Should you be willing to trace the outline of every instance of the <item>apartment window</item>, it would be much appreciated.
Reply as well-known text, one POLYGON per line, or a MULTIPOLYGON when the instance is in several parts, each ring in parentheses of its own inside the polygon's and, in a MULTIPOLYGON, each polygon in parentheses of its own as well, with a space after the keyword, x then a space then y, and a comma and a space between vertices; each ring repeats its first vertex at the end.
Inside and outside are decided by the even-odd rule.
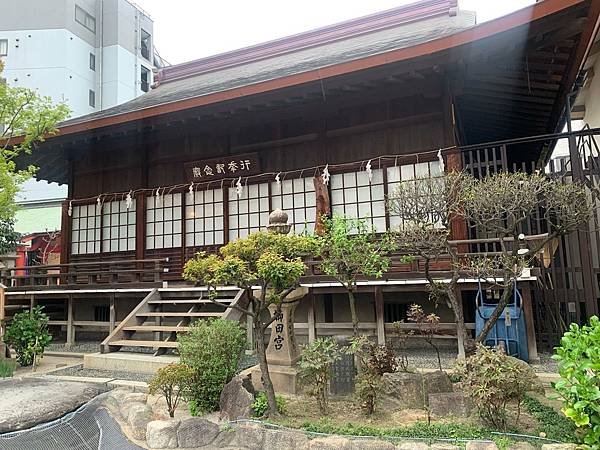
POLYGON ((204 190, 186 194, 186 206, 185 210, 186 224, 186 246, 191 247, 199 247, 215 245, 219 245, 224 243, 224 224, 223 189, 216 189, 214 190, 204 190))
POLYGON ((166 194, 156 196, 151 196, 147 198, 146 241, 146 249, 154 249, 180 247, 182 244, 182 193, 166 194))
POLYGON ((141 66, 141 89, 144 93, 149 91, 150 81, 150 71, 147 67, 141 66))
POLYGON ((98 212, 96 203, 89 205, 73 206, 72 219, 71 250, 72 254, 94 254, 100 252, 100 239, 101 235, 100 224, 100 215, 98 212))
POLYGON ((331 176, 331 199, 332 211, 334 214, 343 215, 348 218, 358 218, 368 220, 376 231, 383 232, 386 228, 386 217, 385 198, 383 182, 383 169, 377 169, 372 171, 372 179, 370 182, 366 171, 344 173, 342 174, 335 174, 331 176))
POLYGON ((239 199, 235 188, 230 188, 228 197, 229 213, 229 239, 230 241, 247 236, 251 233, 258 231, 268 225, 269 207, 269 183, 245 185, 239 199))
POLYGON ((92 53, 90 53, 89 56, 89 68, 93 71, 95 71, 96 67, 96 62, 95 55, 92 53))
POLYGON ((306 232, 311 233, 314 231, 316 214, 316 197, 313 178, 297 178, 299 179, 282 180, 279 187, 275 182, 271 184, 272 200, 272 209, 280 208, 288 214, 288 223, 292 224, 295 234, 301 234, 306 232))
POLYGON ((102 252, 114 252, 135 250, 136 216, 136 203, 134 199, 129 209, 127 208, 126 201, 114 201, 103 204, 102 209, 103 213, 102 222, 102 252))
POLYGON ((7 56, 8 52, 8 39, 0 39, 0 56, 7 56))
POLYGON ((89 30, 95 34, 96 28, 96 22, 94 16, 93 16, 77 5, 75 7, 75 20, 89 30))
MULTIPOLYGON (((398 167, 387 167, 388 189, 389 196, 393 197, 395 191, 401 183, 415 183, 415 180, 432 177, 438 177, 443 174, 438 160, 434 161, 403 165, 398 167)), ((403 221, 398 215, 390 214, 390 226, 392 229, 403 225, 403 221)), ((433 213, 429 220, 435 224, 439 222, 439 217, 433 217, 433 213)), ((425 200, 423 204, 428 204, 425 200)))
POLYGON ((96 102, 95 101, 95 91, 91 90, 89 90, 89 106, 91 107, 95 107, 96 102))
POLYGON ((141 54, 145 59, 150 61, 151 49, 151 35, 147 32, 145 30, 141 29, 141 40, 140 44, 141 54))

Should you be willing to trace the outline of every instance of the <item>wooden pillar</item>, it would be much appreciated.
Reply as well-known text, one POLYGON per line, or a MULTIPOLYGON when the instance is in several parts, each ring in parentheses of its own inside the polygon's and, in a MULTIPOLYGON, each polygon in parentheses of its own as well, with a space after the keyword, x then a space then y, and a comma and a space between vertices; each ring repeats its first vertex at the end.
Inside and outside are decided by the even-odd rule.
POLYGON ((35 296, 36 295, 32 294, 30 296, 30 312, 32 312, 34 307, 35 307, 35 296))
POLYGON ((321 176, 317 176, 313 178, 315 190, 316 202, 316 211, 315 234, 322 235, 324 232, 322 217, 330 215, 330 201, 328 188, 323 182, 321 176))
MULTIPOLYGON (((0 344, 2 344, 3 340, 4 329, 5 311, 5 290, 4 286, 0 284, 0 344)), ((4 354, 0 353, 0 359, 4 358, 4 354)))
POLYGON ((75 343, 74 329, 73 322, 73 299, 72 295, 69 295, 67 301, 67 319, 66 342, 66 347, 69 348, 75 343))
POLYGON ((109 317, 109 334, 113 332, 115 328, 116 319, 115 302, 115 295, 114 293, 110 296, 109 317))
POLYGON ((315 295, 311 292, 308 298, 308 315, 307 319, 308 327, 308 341, 309 343, 313 342, 316 338, 315 310, 315 295))
POLYGON ((527 285, 522 288, 522 293, 523 305, 522 305, 526 328, 528 346, 529 362, 538 363, 540 359, 538 354, 533 313, 531 289, 528 283, 527 285))
MULTIPOLYGON (((249 348, 253 353, 255 350, 255 339, 253 327, 253 319, 250 315, 246 315, 246 322, 247 340, 249 348)), ((253 311, 253 307, 252 302, 249 302, 248 307, 248 311, 252 313, 253 311)))
POLYGON ((385 345, 386 343, 385 331, 384 314, 384 306, 383 293, 381 288, 376 288, 375 293, 375 307, 377 330, 377 340, 379 345, 385 345))

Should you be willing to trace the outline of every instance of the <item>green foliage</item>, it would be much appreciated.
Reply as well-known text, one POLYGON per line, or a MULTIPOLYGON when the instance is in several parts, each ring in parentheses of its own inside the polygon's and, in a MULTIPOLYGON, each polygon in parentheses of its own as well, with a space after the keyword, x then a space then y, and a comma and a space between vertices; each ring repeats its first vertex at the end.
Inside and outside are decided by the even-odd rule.
MULTIPOLYGON (((516 402, 519 408, 525 395, 529 391, 539 388, 536 375, 530 367, 496 349, 486 347, 479 345, 475 353, 463 361, 459 361, 455 366, 455 372, 461 379, 460 383, 465 393, 471 397, 483 420, 491 425, 503 430, 507 429, 507 407, 510 402, 516 402)), ((518 415, 515 422, 518 422, 518 415)))
POLYGON ((15 365, 14 361, 8 359, 4 359, 2 354, 2 356, 0 356, 0 378, 7 378, 12 377, 15 369, 15 365))
POLYGON ((236 323, 222 319, 200 320, 191 325, 187 332, 178 335, 178 346, 181 362, 191 369, 192 375, 186 389, 186 397, 200 411, 213 411, 218 407, 220 394, 223 388, 231 379, 235 375, 241 355, 245 347, 246 342, 244 330, 236 323))
POLYGON ((382 377, 384 373, 394 372, 397 367, 392 351, 384 346, 379 346, 370 342, 366 336, 361 336, 352 340, 349 352, 355 355, 358 360, 358 373, 356 379, 356 396, 358 399, 361 407, 366 414, 370 415, 375 412, 378 397, 381 391, 383 382, 382 377))
POLYGON ((10 253, 15 251, 16 247, 19 242, 21 238, 21 234, 15 231, 14 230, 14 221, 11 219, 6 219, 4 220, 0 220, 0 255, 10 253))
POLYGON ((4 341, 17 352, 17 362, 22 366, 28 366, 32 364, 37 357, 41 357, 47 345, 53 340, 48 330, 48 317, 43 311, 43 306, 36 306, 31 311, 25 311, 15 314, 11 322, 6 329, 4 341))
MULTIPOLYGON (((268 410, 268 404, 267 395, 262 391, 256 394, 255 400, 252 405, 252 408, 254 416, 259 418, 265 416, 268 410)), ((285 399, 279 395, 276 396, 277 409, 279 414, 285 414, 285 399)))
POLYGON ((426 314, 420 305, 416 304, 412 304, 409 309, 408 314, 408 320, 417 324, 418 331, 428 344, 433 347, 437 354, 438 366, 439 370, 442 371, 441 359, 439 349, 435 342, 435 334, 438 332, 440 319, 435 313, 426 314))
POLYGON ((327 414, 328 396, 328 385, 331 375, 331 371, 333 364, 341 358, 342 352, 338 345, 331 339, 319 338, 303 347, 301 358, 298 365, 299 369, 298 377, 307 390, 307 394, 316 398, 321 414, 327 414))
POLYGON ((148 386, 150 394, 154 395, 158 393, 164 397, 166 401, 168 410, 170 417, 174 417, 174 413, 178 405, 180 399, 182 395, 186 390, 190 380, 194 378, 194 371, 183 363, 173 363, 159 369, 149 382, 148 386))
POLYGON ((583 442, 595 449, 600 449, 600 319, 594 315, 589 321, 588 325, 580 326, 576 324, 571 324, 569 329, 561 339, 561 346, 556 348, 556 354, 553 358, 558 360, 561 379, 553 385, 563 400, 563 413, 579 427, 583 433, 583 442))
MULTIPOLYGON (((57 130, 56 125, 67 117, 70 110, 64 105, 53 106, 50 97, 40 97, 35 91, 21 87, 12 87, 5 83, 0 83, 0 221, 12 219, 16 210, 15 198, 21 184, 33 175, 35 171, 34 166, 23 169, 17 168, 15 160, 19 155, 31 153, 37 144, 44 140, 46 136, 54 134, 57 130)), ((0 60, 0 74, 4 66, 0 60)))
POLYGON ((574 423, 551 407, 543 404, 535 398, 525 394, 523 400, 523 404, 526 410, 539 422, 540 426, 538 432, 544 432, 547 438, 564 442, 572 443, 577 441, 576 430, 574 423))

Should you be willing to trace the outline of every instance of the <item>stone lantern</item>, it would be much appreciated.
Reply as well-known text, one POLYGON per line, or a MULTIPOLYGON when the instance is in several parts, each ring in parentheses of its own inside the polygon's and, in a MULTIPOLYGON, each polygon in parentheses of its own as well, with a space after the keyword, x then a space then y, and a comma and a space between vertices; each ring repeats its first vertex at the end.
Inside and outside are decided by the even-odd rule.
POLYGON ((267 226, 267 230, 271 233, 282 234, 288 234, 292 226, 288 222, 288 214, 281 209, 277 208, 269 214, 269 222, 267 226))

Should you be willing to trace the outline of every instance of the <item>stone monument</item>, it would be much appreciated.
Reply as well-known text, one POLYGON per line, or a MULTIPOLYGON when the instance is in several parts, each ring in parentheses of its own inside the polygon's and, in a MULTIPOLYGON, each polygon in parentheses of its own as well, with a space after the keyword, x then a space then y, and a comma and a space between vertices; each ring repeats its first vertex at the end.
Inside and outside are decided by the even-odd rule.
MULTIPOLYGON (((267 360, 269 364, 269 371, 275 390, 279 392, 294 394, 297 392, 297 369, 295 365, 300 357, 300 353, 296 341, 294 331, 294 312, 300 301, 308 292, 308 288, 300 287, 291 292, 283 301, 281 307, 281 312, 277 314, 277 305, 269 305, 271 317, 278 314, 271 326, 271 334, 266 352, 267 360)), ((288 215, 280 209, 275 209, 269 216, 269 223, 266 229, 272 233, 288 234, 291 227, 288 223, 288 215)), ((257 389, 261 389, 260 384, 260 368, 256 366, 251 370, 253 383, 257 389)), ((253 293, 260 296, 260 289, 253 293)))

